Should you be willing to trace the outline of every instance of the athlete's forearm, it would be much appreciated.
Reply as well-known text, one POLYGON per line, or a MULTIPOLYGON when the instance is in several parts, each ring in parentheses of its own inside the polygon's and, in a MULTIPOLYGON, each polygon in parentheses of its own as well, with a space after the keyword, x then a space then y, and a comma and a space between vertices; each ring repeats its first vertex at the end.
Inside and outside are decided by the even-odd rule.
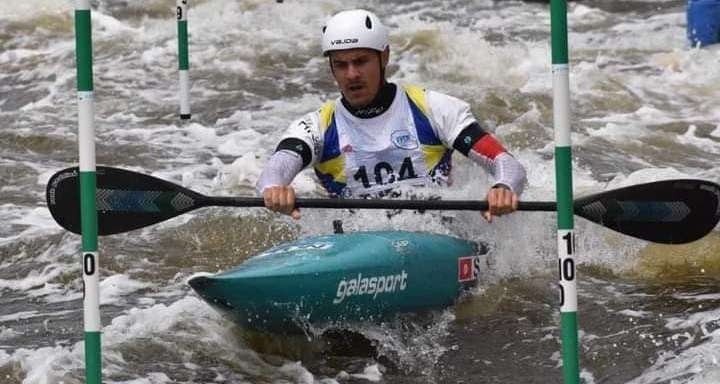
POLYGON ((455 140, 453 147, 468 157, 484 167, 487 171, 493 175, 496 180, 496 185, 501 184, 506 186, 512 190, 518 196, 522 193, 526 180, 526 172, 523 166, 511 155, 507 151, 493 136, 481 128, 478 123, 473 123, 462 131, 455 140))
POLYGON ((520 196, 523 192, 526 181, 526 172, 524 167, 512 156, 506 152, 496 156, 492 165, 492 172, 496 180, 496 185, 501 184, 506 186, 512 190, 516 195, 520 196))
POLYGON ((290 184, 295 177, 303 168, 303 160, 301 155, 293 151, 287 150, 279 150, 272 155, 265 166, 260 176, 256 185, 257 192, 261 195, 266 188, 274 186, 286 186, 290 184))

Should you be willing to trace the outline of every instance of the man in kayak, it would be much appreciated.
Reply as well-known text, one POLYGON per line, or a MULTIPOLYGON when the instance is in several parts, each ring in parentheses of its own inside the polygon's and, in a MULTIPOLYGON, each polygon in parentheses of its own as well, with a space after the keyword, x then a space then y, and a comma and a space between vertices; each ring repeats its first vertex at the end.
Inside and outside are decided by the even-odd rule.
POLYGON ((480 164, 495 177, 496 182, 486 194, 490 209, 482 214, 486 220, 515 211, 525 180, 526 170, 493 136, 479 125, 466 102, 450 96, 415 86, 399 86, 386 80, 385 73, 389 59, 388 31, 374 13, 359 9, 336 13, 322 29, 322 52, 329 60, 330 69, 341 92, 341 97, 291 123, 264 169, 257 183, 257 189, 263 195, 266 207, 298 219, 301 212, 294 206, 295 193, 290 183, 304 167, 313 166, 318 179, 333 198, 362 198, 392 195, 401 187, 449 183, 452 152, 456 150, 480 164))

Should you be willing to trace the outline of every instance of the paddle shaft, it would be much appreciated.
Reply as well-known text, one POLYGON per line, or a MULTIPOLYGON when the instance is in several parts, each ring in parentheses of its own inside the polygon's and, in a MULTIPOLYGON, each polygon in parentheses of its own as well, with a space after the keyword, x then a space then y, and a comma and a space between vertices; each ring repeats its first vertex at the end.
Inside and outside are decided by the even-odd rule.
MULTIPOLYGON (((298 198, 295 205, 298 208, 356 209, 403 209, 426 210, 468 210, 483 211, 488 209, 488 201, 462 200, 391 200, 369 199, 318 199, 298 198)), ((197 203, 203 206, 250 207, 265 207, 263 198, 245 197, 206 197, 197 203)), ((517 209, 521 211, 556 211, 556 202, 519 202, 517 209)))
MULTIPOLYGON (((686 179, 660 181, 624 187, 579 198, 573 201, 573 213, 593 222, 623 234, 659 243, 684 243, 696 240, 713 230, 720 219, 720 186, 710 181, 686 179)), ((99 221, 99 234, 106 235, 130 231, 160 222, 198 208, 212 206, 239 207, 265 207, 264 199, 257 197, 206 196, 168 181, 136 172, 110 167, 98 167, 97 186, 97 210, 99 221)), ((488 209, 487 201, 455 200, 335 199, 299 198, 295 201, 298 208, 354 209, 461 210, 484 211, 488 209)), ((60 225, 74 233, 81 233, 79 209, 79 173, 77 168, 68 168, 53 175, 48 183, 46 196, 51 214, 60 225)), ((518 211, 557 211, 556 202, 519 202, 518 211)))

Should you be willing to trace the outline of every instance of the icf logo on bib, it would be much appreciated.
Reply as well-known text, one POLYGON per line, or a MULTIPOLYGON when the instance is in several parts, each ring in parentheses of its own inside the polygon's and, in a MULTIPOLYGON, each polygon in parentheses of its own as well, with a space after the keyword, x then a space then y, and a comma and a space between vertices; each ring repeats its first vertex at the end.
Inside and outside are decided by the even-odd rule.
POLYGON ((399 148, 408 150, 412 150, 418 148, 418 143, 416 139, 409 131, 405 130, 398 130, 391 133, 391 140, 394 145, 399 148))

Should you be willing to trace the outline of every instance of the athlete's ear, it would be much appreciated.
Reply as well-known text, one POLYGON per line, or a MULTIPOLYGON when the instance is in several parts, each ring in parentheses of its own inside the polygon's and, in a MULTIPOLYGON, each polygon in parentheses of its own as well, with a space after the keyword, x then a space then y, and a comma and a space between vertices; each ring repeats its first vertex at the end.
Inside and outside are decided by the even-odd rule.
POLYGON ((333 65, 332 52, 329 56, 328 54, 328 62, 330 70, 333 75, 335 74, 333 65))
POLYGON ((380 56, 381 58, 382 68, 386 68, 388 64, 389 60, 389 51, 390 53, 389 46, 382 51, 380 56))

